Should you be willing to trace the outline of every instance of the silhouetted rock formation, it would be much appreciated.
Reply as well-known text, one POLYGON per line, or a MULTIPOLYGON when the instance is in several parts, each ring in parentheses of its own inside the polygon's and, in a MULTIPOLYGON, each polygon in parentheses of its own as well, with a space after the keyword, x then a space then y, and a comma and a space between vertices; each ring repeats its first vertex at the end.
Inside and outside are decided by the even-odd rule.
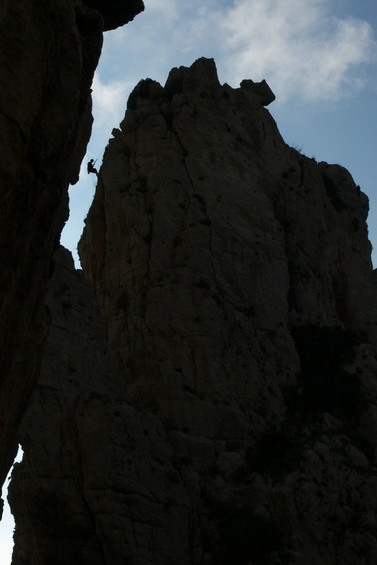
POLYGON ((20 438, 25 451, 23 463, 15 466, 8 496, 17 522, 13 564, 90 564, 151 562, 188 563, 189 547, 187 536, 187 496, 173 463, 174 453, 166 432, 158 419, 127 404, 122 375, 107 354, 106 335, 100 320, 97 303, 81 272, 75 272, 70 252, 61 247, 54 256, 54 274, 50 282, 47 303, 52 320, 40 377, 29 409, 20 430, 20 438))
POLYGON ((0 286, 1 315, 0 320, 0 479, 2 484, 14 457, 17 446, 15 434, 39 370, 42 351, 48 324, 43 305, 52 254, 58 244, 61 231, 68 214, 68 183, 75 183, 90 134, 92 121, 90 87, 102 46, 102 32, 130 20, 144 8, 141 0, 68 0, 64 2, 39 0, 14 0, 0 2, 0 137, 1 141, 0 164, 1 191, 0 254, 1 259, 0 286))
POLYGON ((41 377, 20 430, 25 456, 12 481, 11 498, 17 521, 15 563, 148 564, 261 564, 364 565, 377 561, 375 486, 377 482, 376 293, 366 226, 368 200, 344 168, 310 160, 285 144, 265 107, 274 97, 267 84, 244 81, 239 89, 219 85, 213 60, 200 59, 189 68, 173 69, 164 87, 152 80, 141 81, 130 96, 126 116, 106 151, 94 200, 79 247, 86 277, 95 291, 104 323, 103 330, 95 303, 81 274, 75 273, 65 250, 58 251, 47 304, 52 320, 41 377))

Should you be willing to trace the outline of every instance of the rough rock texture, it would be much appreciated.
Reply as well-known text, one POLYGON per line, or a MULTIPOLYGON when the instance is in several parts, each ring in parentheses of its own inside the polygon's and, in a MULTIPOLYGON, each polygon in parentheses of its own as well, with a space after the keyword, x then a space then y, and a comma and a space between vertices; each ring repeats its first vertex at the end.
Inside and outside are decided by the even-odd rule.
POLYGON ((167 433, 157 419, 126 404, 123 378, 106 352, 106 338, 95 298, 80 272, 75 272, 72 258, 67 250, 60 248, 54 256, 54 274, 50 282, 46 305, 49 309, 52 320, 40 377, 29 408, 20 430, 20 440, 25 451, 23 463, 15 466, 9 496, 17 525, 12 565, 78 564, 171 563, 188 563, 189 552, 187 533, 187 496, 173 463, 174 452, 167 439, 167 433))
POLYGON ((90 87, 101 50, 103 30, 123 24, 143 9, 141 0, 105 1, 92 2, 79 0, 0 0, 0 204, 1 208, 0 239, 1 273, 0 279, 0 479, 2 484, 14 457, 17 444, 15 433, 39 370, 42 350, 48 324, 43 305, 50 260, 68 214, 68 184, 77 182, 79 168, 90 134, 92 121, 90 87))
POLYGON ((116 28, 131 21, 136 15, 144 10, 144 4, 142 0, 84 0, 84 4, 88 7, 97 10, 103 18, 105 31, 116 28))
POLYGON ((143 564, 364 565, 377 562, 377 482, 376 289, 366 225, 368 201, 345 168, 308 159, 285 144, 265 107, 274 98, 267 85, 244 81, 239 89, 219 85, 213 60, 200 59, 190 68, 173 69, 164 87, 149 79, 139 83, 129 98, 126 117, 106 150, 95 197, 79 247, 85 274, 96 294, 105 328, 103 336, 96 308, 81 274, 74 274, 63 250, 58 253, 48 301, 52 322, 41 378, 21 427, 21 441, 26 456, 15 472, 10 495, 17 522, 14 564, 70 563, 143 564))

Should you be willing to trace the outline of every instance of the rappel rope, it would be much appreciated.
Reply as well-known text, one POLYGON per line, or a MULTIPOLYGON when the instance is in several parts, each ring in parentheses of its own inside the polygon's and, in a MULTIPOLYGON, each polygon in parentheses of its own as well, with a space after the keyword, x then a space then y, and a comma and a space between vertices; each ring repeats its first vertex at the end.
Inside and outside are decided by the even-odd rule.
POLYGON ((106 146, 97 157, 94 161, 93 164, 94 166, 98 160, 104 152, 106 148, 106 146))

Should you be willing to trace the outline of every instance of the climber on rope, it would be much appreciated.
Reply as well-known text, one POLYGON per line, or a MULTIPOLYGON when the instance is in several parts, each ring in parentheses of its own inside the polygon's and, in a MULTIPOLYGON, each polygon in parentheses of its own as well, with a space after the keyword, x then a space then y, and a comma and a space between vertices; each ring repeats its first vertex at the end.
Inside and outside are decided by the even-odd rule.
POLYGON ((93 173, 97 175, 98 178, 98 172, 94 165, 95 164, 94 159, 92 159, 88 162, 87 166, 87 170, 88 174, 93 173))

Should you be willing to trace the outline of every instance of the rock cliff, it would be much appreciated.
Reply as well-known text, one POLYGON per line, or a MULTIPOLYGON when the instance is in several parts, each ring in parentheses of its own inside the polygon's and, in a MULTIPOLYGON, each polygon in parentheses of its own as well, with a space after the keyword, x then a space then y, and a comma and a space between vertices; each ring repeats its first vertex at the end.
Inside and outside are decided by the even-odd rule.
POLYGON ((58 243, 61 231, 68 214, 68 184, 77 182, 80 164, 85 152, 91 129, 91 83, 101 50, 103 31, 126 23, 144 8, 141 0, 51 0, 46 7, 46 0, 0 0, 0 176, 1 180, 0 203, 1 207, 0 240, 1 269, 0 276, 0 376, 0 479, 2 484, 14 457, 17 446, 16 431, 39 371, 43 346, 49 321, 44 312, 44 299, 52 254, 58 243))
POLYGON ((9 491, 9 498, 16 522, 15 545, 12 564, 83 564, 166 563, 188 563, 189 549, 187 534, 187 495, 174 464, 174 452, 162 423, 152 415, 134 408, 127 403, 121 374, 107 352, 106 336, 94 296, 80 272, 75 272, 70 252, 61 247, 54 256, 54 273, 50 281, 46 304, 52 320, 39 380, 20 430, 20 440, 24 449, 24 462, 15 466, 9 491))
POLYGON ((173 69, 164 87, 150 79, 140 82, 130 96, 126 116, 107 146, 93 203, 79 247, 85 276, 96 295, 95 301, 81 272, 75 273, 66 251, 56 252, 47 305, 52 320, 41 375, 19 433, 26 457, 15 470, 9 494, 17 523, 14 564, 70 563, 105 564, 222 564, 365 565, 377 561, 377 483, 376 288, 367 233, 368 200, 344 168, 310 159, 285 144, 266 106, 275 98, 267 84, 244 80, 238 89, 219 84, 213 60, 200 59, 189 68, 173 69))

